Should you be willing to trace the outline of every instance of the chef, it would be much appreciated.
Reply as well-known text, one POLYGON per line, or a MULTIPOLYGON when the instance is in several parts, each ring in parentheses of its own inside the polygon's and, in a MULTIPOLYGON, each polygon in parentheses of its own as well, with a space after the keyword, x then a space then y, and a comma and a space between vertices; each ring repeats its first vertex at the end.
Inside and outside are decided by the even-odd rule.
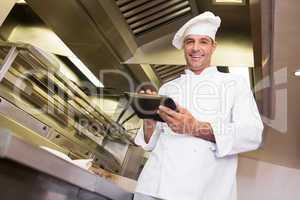
MULTIPOLYGON (((236 200, 236 186, 237 154, 257 149, 260 145, 262 137, 263 125, 249 85, 242 77, 228 73, 222 73, 210 64, 212 55, 217 47, 215 36, 221 22, 220 18, 209 12, 204 12, 190 20, 180 28, 173 38, 172 44, 178 49, 183 49, 187 65, 185 73, 178 78, 162 85, 159 91, 159 95, 166 95, 174 99, 177 104, 177 112, 160 105, 158 113, 165 123, 149 120, 145 120, 135 139, 135 143, 151 153, 139 177, 134 200, 149 199, 186 200, 236 200)), ((148 90, 149 94, 154 93, 148 90)))

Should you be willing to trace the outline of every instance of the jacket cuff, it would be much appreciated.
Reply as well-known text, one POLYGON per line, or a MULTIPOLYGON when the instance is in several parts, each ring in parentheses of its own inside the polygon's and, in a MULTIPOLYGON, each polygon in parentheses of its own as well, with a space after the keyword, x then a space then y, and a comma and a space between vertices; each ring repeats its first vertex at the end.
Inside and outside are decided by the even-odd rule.
POLYGON ((214 151, 216 156, 220 158, 229 155, 232 149, 234 141, 234 137, 235 129, 233 124, 231 123, 211 123, 211 125, 215 139, 215 144, 212 146, 211 150, 214 151))

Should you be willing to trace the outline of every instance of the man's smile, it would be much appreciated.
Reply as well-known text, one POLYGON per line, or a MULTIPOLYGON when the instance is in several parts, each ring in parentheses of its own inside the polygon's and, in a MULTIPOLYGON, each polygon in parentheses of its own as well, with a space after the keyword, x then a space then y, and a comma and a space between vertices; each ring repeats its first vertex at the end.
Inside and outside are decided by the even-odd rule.
POLYGON ((198 61, 204 58, 206 56, 203 54, 191 54, 190 56, 193 61, 198 61))

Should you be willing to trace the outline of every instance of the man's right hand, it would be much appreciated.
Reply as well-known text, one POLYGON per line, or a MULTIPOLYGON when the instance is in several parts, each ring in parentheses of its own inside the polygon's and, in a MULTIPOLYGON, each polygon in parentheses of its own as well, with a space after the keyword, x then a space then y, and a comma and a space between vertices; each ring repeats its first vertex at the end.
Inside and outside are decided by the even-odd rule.
MULTIPOLYGON (((153 133, 156 126, 157 121, 150 119, 145 119, 143 120, 144 134, 144 138, 146 143, 148 143, 153 133)), ((149 89, 145 90, 147 91, 142 90, 138 93, 144 94, 155 95, 157 95, 157 92, 153 91, 152 91, 149 89)))

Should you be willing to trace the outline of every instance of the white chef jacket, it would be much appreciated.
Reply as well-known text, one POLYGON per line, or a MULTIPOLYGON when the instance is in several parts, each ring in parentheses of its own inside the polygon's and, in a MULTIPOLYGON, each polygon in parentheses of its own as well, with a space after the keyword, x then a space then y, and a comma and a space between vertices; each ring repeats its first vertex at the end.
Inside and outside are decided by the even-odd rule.
POLYGON ((217 143, 213 143, 196 137, 175 133, 164 123, 158 122, 150 140, 147 144, 144 139, 143 126, 139 131, 135 139, 135 143, 141 146, 146 150, 151 152, 149 158, 142 171, 137 183, 136 192, 168 200, 236 200, 236 182, 237 154, 243 152, 253 150, 258 148, 261 142, 263 126, 256 104, 249 86, 243 78, 229 73, 222 73, 217 71, 216 67, 208 67, 199 75, 194 74, 191 70, 185 70, 185 74, 178 78, 163 85, 159 91, 159 95, 166 95, 174 99, 177 103, 191 112, 194 117, 201 121, 210 122, 217 143))

